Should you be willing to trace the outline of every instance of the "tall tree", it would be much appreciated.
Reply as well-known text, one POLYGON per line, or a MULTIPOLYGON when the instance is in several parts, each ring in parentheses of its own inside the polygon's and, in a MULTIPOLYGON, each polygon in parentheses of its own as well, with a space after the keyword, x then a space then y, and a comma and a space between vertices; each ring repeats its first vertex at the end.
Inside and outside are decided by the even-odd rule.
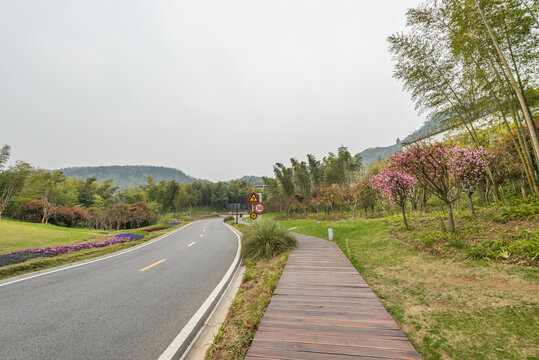
POLYGON ((21 162, 17 162, 17 164, 0 173, 0 220, 1 220, 3 211, 9 206, 13 198, 22 188, 26 179, 32 170, 31 166, 27 163, 21 162))

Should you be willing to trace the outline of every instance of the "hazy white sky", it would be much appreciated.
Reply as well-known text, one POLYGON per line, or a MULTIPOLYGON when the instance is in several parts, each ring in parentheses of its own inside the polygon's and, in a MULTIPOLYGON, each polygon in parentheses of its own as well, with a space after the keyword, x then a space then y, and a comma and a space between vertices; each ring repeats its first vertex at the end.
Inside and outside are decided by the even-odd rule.
POLYGON ((321 157, 344 143, 354 154, 368 147, 391 145, 397 137, 403 138, 422 124, 407 93, 402 92, 402 84, 392 77, 393 70, 386 37, 403 29, 406 9, 417 5, 417 0, 246 1, 236 0, 177 1, 49 0, 1 0, 0 8, 0 144, 11 144, 13 160, 24 160, 43 168, 96 165, 158 165, 178 168, 193 176, 215 181, 251 175, 271 175, 273 163, 286 162, 292 156, 303 159, 309 152, 321 157))

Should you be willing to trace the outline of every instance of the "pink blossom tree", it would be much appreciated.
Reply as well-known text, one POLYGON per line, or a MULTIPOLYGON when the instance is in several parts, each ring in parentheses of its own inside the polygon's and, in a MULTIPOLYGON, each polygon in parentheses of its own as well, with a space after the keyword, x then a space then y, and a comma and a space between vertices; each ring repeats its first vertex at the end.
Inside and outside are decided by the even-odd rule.
POLYGON ((466 192, 469 202, 471 214, 474 218, 476 216, 472 199, 472 196, 479 182, 484 179, 486 173, 487 163, 489 156, 488 152, 482 148, 476 149, 470 147, 465 148, 453 147, 453 170, 456 176, 459 180, 462 187, 466 192))
POLYGON ((404 151, 394 154, 389 160, 389 166, 396 170, 404 172, 410 175, 414 178, 422 185, 441 200, 447 207, 449 218, 449 231, 453 233, 455 228, 452 205, 458 196, 457 190, 459 183, 459 178, 455 176, 454 165, 455 152, 453 148, 441 143, 417 143, 412 145, 404 151))
POLYGON ((416 181, 412 176, 403 171, 389 168, 384 168, 380 174, 374 176, 372 180, 372 187, 380 192, 394 204, 399 206, 402 214, 404 225, 407 231, 409 228, 405 213, 405 204, 416 181))

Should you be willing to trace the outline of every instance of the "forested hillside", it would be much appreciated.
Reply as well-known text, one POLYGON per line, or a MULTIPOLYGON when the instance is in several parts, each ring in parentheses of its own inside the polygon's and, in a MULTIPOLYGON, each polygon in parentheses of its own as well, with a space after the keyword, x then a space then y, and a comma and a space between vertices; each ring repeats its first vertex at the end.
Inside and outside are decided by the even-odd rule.
POLYGON ((94 177, 101 183, 108 179, 113 179, 113 184, 122 190, 135 186, 140 186, 147 183, 147 177, 152 176, 158 182, 162 180, 168 181, 173 180, 179 183, 185 184, 200 181, 204 182, 204 180, 194 178, 177 169, 159 166, 97 166, 95 167, 72 167, 60 169, 65 175, 85 179, 90 177, 94 177))

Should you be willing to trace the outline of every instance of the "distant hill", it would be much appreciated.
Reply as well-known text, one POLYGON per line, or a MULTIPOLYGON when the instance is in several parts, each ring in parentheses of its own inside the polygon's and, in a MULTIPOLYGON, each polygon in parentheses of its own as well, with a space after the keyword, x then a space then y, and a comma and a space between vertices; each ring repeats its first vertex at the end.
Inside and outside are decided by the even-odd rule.
POLYGON ((397 151, 401 151, 402 147, 400 140, 397 139, 397 142, 393 145, 382 147, 369 148, 359 153, 361 155, 363 166, 367 167, 372 163, 381 160, 385 159, 393 155, 397 151))
POLYGON ((245 181, 250 185, 256 186, 257 185, 263 185, 264 183, 263 179, 259 176, 247 175, 241 178, 237 179, 233 179, 226 182, 226 183, 230 183, 236 181, 245 181))
POLYGON ((119 187, 120 190, 135 186, 143 185, 147 183, 147 177, 152 176, 156 182, 163 180, 167 181, 172 180, 181 183, 189 183, 199 181, 207 182, 206 180, 196 179, 186 174, 180 170, 168 167, 154 166, 135 166, 107 166, 85 167, 72 167, 60 169, 65 175, 85 179, 89 177, 96 177, 100 183, 108 179, 113 179, 113 184, 119 187))
MULTIPOLYGON (((388 158, 396 152, 402 150, 402 144, 399 138, 396 143, 390 146, 382 147, 369 148, 362 151, 358 154, 362 157, 364 167, 367 166, 374 162, 388 158)), ((450 117, 446 115, 441 115, 425 122, 420 128, 409 135, 402 141, 404 143, 416 140, 422 138, 439 130, 443 121, 450 117)))

